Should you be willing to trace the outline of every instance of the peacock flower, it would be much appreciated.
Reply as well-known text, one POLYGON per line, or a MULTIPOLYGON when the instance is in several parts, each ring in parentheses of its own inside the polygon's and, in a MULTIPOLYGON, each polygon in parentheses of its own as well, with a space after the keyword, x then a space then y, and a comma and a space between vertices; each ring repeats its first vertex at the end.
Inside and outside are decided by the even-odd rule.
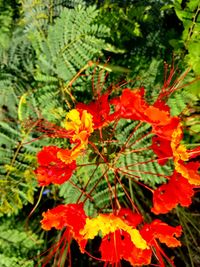
POLYGON ((181 174, 184 178, 186 178, 191 185, 194 185, 199 186, 200 184, 200 174, 199 176, 198 171, 200 167, 200 163, 198 162, 188 162, 186 163, 182 161, 177 161, 179 162, 175 162, 175 168, 177 172, 181 174))
POLYGON ((132 212, 130 209, 126 208, 122 208, 117 212, 117 216, 122 219, 125 223, 133 227, 134 228, 136 228, 141 222, 142 224, 143 218, 141 214, 132 212))
POLYGON ((42 228, 45 230, 49 230, 53 228, 60 230, 66 227, 68 231, 75 240, 79 243, 80 247, 84 248, 85 245, 87 241, 84 241, 81 234, 80 235, 80 230, 84 228, 86 221, 87 216, 86 215, 83 208, 83 204, 81 203, 79 204, 72 204, 60 205, 54 208, 42 213, 43 218, 41 221, 42 228))
POLYGON ((150 264, 151 260, 152 252, 147 243, 145 239, 143 239, 140 233, 136 228, 143 220, 142 215, 134 213, 128 209, 121 209, 116 215, 112 214, 100 214, 95 218, 87 218, 86 223, 84 227, 80 232, 84 239, 92 239, 100 233, 102 240, 99 249, 101 253, 101 260, 102 260, 111 264, 116 264, 123 259, 129 262, 133 266, 141 266, 145 264, 150 264))
MULTIPOLYGON (((108 234, 103 237, 99 250, 101 253, 101 259, 106 262, 113 264, 117 263, 123 259, 127 261, 134 266, 141 266, 150 264, 151 260, 152 252, 149 248, 145 249, 137 248, 132 241, 129 233, 120 229, 118 229, 113 232, 108 234)), ((130 226, 134 228, 138 226, 143 220, 142 216, 140 214, 132 212, 131 210, 126 208, 122 208, 117 212, 117 216, 125 223, 130 226)))
POLYGON ((164 125, 158 124, 153 124, 152 127, 152 131, 155 135, 167 140, 171 141, 172 137, 172 135, 175 129, 176 129, 180 122, 180 119, 177 117, 170 117, 167 124, 162 124, 164 125))
POLYGON ((76 145, 71 149, 62 149, 57 153, 57 157, 62 161, 67 164, 72 163, 70 162, 77 161, 75 160, 79 157, 78 156, 82 155, 86 148, 86 144, 84 143, 78 142, 80 143, 76 145))
POLYGON ((162 185, 155 190, 153 194, 153 207, 151 211, 156 214, 162 214, 167 213, 177 206, 179 204, 185 207, 187 207, 191 204, 192 200, 191 199, 194 194, 194 189, 193 191, 194 186, 189 183, 187 179, 186 179, 180 174, 175 171, 173 175, 170 178, 170 179, 167 184, 162 185))
POLYGON ((170 115, 168 111, 162 110, 154 106, 150 106, 148 107, 147 107, 144 113, 145 114, 147 118, 147 122, 151 123, 153 125, 158 125, 160 126, 169 124, 169 123, 171 119, 170 115))
POLYGON ((181 245, 180 241, 176 238, 179 237, 180 237, 182 233, 182 227, 180 226, 173 227, 168 225, 160 220, 156 219, 149 224, 145 224, 141 230, 140 231, 140 232, 142 236, 146 241, 149 246, 154 246, 155 244, 155 240, 158 239, 161 243, 165 243, 168 247, 176 247, 181 245))
POLYGON ((160 101, 159 106, 155 105, 150 105, 145 101, 144 97, 145 91, 144 92, 144 87, 142 87, 133 91, 129 89, 124 89, 121 96, 117 98, 112 99, 111 102, 115 107, 116 112, 120 117, 128 119, 139 120, 158 126, 168 125, 170 123, 171 119, 169 111, 169 109, 166 104, 163 103, 163 108, 161 108, 161 103, 160 101))
POLYGON ((76 168, 76 162, 73 160, 67 164, 66 165, 63 161, 59 159, 57 155, 62 149, 59 148, 55 146, 46 146, 37 154, 37 158, 39 166, 35 171, 36 176, 40 186, 46 186, 50 184, 50 183, 57 184, 61 184, 70 179, 71 176, 73 172, 76 168))
POLYGON ((90 135, 93 131, 93 124, 92 115, 85 110, 81 110, 73 109, 67 113, 66 118, 64 122, 64 126, 66 130, 73 133, 70 139, 70 141, 75 144, 74 145, 71 150, 67 149, 63 149, 59 151, 57 155, 60 160, 67 164, 68 164, 74 160, 84 152, 87 147, 88 141, 88 139, 90 135))
POLYGON ((121 118, 137 120, 141 120, 143 121, 147 118, 145 114, 145 110, 149 107, 143 98, 144 96, 144 89, 142 86, 142 88, 132 91, 129 89, 124 89, 120 97, 115 98, 110 101, 110 103, 114 105, 115 109, 115 113, 121 118))
POLYGON ((93 122, 92 115, 85 110, 80 110, 82 109, 76 110, 78 109, 73 109, 67 113, 66 118, 64 122, 64 126, 67 131, 73 131, 73 136, 71 139, 72 142, 77 143, 75 142, 87 143, 88 138, 93 131, 94 131, 93 126, 93 122))

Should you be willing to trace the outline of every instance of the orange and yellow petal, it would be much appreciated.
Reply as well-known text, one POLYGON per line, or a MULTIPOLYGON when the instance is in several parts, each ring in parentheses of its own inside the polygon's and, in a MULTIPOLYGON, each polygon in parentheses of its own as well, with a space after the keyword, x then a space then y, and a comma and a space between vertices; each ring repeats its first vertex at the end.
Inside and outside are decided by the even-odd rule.
POLYGON ((88 140, 87 139, 94 130, 93 128, 93 124, 92 115, 85 110, 81 110, 73 109, 67 113, 66 118, 64 122, 64 126, 66 130, 75 132, 74 133, 72 139, 73 142, 76 142, 77 140, 81 141, 80 140, 83 142, 88 140))
POLYGON ((158 239, 161 243, 165 243, 168 247, 176 247, 181 245, 180 241, 176 238, 179 237, 180 237, 182 233, 182 227, 180 226, 172 227, 165 223, 160 220, 154 220, 149 224, 145 224, 141 230, 140 231, 140 232, 143 237, 147 242, 150 245, 154 245, 155 240, 153 239, 158 239))
POLYGON ((84 228, 82 229, 80 233, 84 236, 85 239, 92 239, 101 231, 102 236, 105 236, 116 231, 116 230, 120 229, 130 234, 131 240, 136 247, 141 249, 145 249, 149 247, 148 246, 146 242, 142 237, 137 229, 135 229, 124 222, 123 220, 116 216, 112 214, 107 214, 109 215, 103 214, 99 214, 96 218, 92 218, 92 219, 88 218, 86 219, 86 223, 84 228))
POLYGON ((55 228, 59 230, 63 229, 64 227, 68 227, 72 234, 75 239, 77 238, 79 239, 81 238, 80 231, 84 226, 86 221, 86 217, 85 212, 84 212, 82 203, 78 204, 72 204, 60 205, 54 208, 47 211, 48 212, 43 212, 43 219, 41 220, 42 228, 45 230, 49 230, 54 227, 55 228))
POLYGON ((48 147, 43 147, 43 149, 39 152, 37 156, 39 165, 35 172, 38 182, 40 186, 46 186, 52 183, 55 184, 61 184, 70 179, 74 170, 76 169, 76 161, 72 160, 66 164, 56 155, 63 150, 55 146, 46 146, 48 147))

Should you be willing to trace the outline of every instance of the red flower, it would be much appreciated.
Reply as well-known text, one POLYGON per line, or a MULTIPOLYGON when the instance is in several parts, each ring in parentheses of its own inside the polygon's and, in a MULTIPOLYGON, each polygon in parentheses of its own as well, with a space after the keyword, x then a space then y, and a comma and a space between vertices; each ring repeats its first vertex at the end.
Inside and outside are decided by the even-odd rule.
POLYGON ((106 261, 112 264, 119 262, 122 259, 128 258, 130 255, 134 245, 133 244, 131 240, 130 235, 126 232, 122 230, 117 230, 113 233, 111 233, 107 235, 103 238, 99 249, 101 253, 101 256, 102 260, 106 261))
POLYGON ((64 227, 68 227, 70 231, 75 239, 79 239, 82 238, 82 237, 79 232, 84 226, 86 221, 86 217, 85 212, 84 212, 82 203, 80 204, 72 204, 60 205, 46 212, 43 212, 43 219, 41 220, 42 228, 45 230, 49 230, 54 227, 59 230, 63 229, 64 227))
POLYGON ((140 232, 143 237, 147 242, 150 245, 154 246, 155 244, 155 239, 158 239, 161 243, 165 243, 168 247, 174 247, 179 246, 181 245, 180 241, 176 239, 176 237, 180 237, 182 230, 181 226, 173 227, 159 220, 155 220, 149 224, 145 224, 141 230, 140 232))
POLYGON ((107 125, 109 123, 114 119, 114 115, 110 115, 110 106, 108 100, 108 93, 105 94, 101 96, 99 96, 97 100, 88 104, 78 103, 76 107, 77 109, 81 109, 86 110, 93 116, 93 124, 94 129, 102 128, 102 127, 107 125))
POLYGON ((171 117, 169 111, 169 107, 165 103, 161 101, 157 101, 154 105, 149 105, 144 99, 144 89, 143 87, 137 90, 133 91, 129 89, 124 89, 120 97, 112 99, 110 103, 114 105, 115 109, 115 114, 122 118, 128 119, 139 120, 152 124, 153 130, 154 133, 166 139, 170 139, 171 135, 178 124, 179 120, 177 117, 171 117))
POLYGON ((155 214, 166 213, 173 209, 174 208, 179 204, 185 207, 187 207, 192 203, 191 199, 194 194, 193 190, 194 186, 190 184, 187 180, 178 173, 174 172, 169 181, 167 184, 162 185, 154 191, 153 196, 153 208, 151 209, 155 214))
POLYGON ((63 122, 64 124, 65 129, 70 132, 72 131, 73 132, 72 137, 70 140, 71 143, 75 143, 79 142, 83 144, 84 142, 86 146, 87 145, 88 139, 94 129, 93 128, 93 122, 92 115, 85 110, 80 110, 82 109, 76 110, 78 109, 71 109, 66 115, 65 121, 63 122))
POLYGON ((143 100, 144 93, 144 89, 143 87, 138 90, 132 91, 129 89, 124 89, 121 96, 113 99, 109 102, 114 105, 115 109, 116 115, 119 115, 120 118, 130 119, 137 120, 143 120, 146 118, 145 114, 145 110, 146 110, 148 106, 144 99, 143 100))
POLYGON ((76 167, 76 163, 77 162, 73 161, 69 164, 66 164, 61 160, 57 157, 57 153, 63 150, 55 146, 46 146, 37 154, 38 162, 40 166, 35 170, 36 175, 40 186, 45 186, 51 184, 49 183, 57 184, 61 184, 68 180, 71 176, 73 172, 76 167))
POLYGON ((102 260, 111 263, 109 264, 114 264, 120 262, 121 259, 123 259, 130 262, 133 266, 138 265, 143 265, 150 264, 151 258, 152 253, 150 249, 145 249, 145 250, 135 247, 131 240, 130 235, 126 232, 122 230, 117 230, 113 233, 111 233, 105 236, 102 240, 100 247, 101 256, 102 260))

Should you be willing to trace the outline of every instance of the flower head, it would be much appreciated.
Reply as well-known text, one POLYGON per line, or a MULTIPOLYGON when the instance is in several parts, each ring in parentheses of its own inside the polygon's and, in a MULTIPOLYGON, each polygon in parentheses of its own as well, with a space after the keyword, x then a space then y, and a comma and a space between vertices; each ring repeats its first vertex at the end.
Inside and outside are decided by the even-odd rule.
POLYGON ((145 240, 141 236, 140 232, 135 227, 142 222, 142 215, 134 213, 128 209, 122 209, 116 213, 118 215, 110 214, 100 214, 95 218, 87 218, 86 223, 84 227, 80 232, 85 239, 93 239, 99 233, 101 234, 102 238, 101 244, 99 250, 101 253, 101 259, 112 264, 118 263, 123 259, 130 262, 133 266, 138 265, 138 266, 150 263, 152 253, 145 240))
POLYGON ((182 234, 182 230, 181 226, 172 227, 165 223, 160 220, 154 220, 149 224, 145 224, 141 230, 140 231, 141 234, 146 241, 147 241, 148 245, 154 245, 155 243, 155 239, 158 239, 161 243, 165 243, 168 247, 174 247, 179 246, 181 245, 180 241, 175 238, 180 236, 182 234))
POLYGON ((150 105, 145 101, 144 97, 145 91, 144 92, 144 87, 142 87, 133 91, 129 89, 124 89, 121 96, 117 98, 112 99, 111 102, 115 107, 115 110, 119 117, 124 118, 136 120, 140 120, 151 124, 157 126, 162 126, 167 125, 170 123, 171 119, 169 111, 169 109, 165 104, 162 109, 160 104, 164 102, 160 102, 154 105, 150 105))
POLYGON ((64 122, 64 126, 67 131, 72 131, 73 133, 73 137, 72 135, 71 141, 76 143, 78 141, 82 143, 86 143, 87 145, 87 140, 90 135, 93 131, 93 124, 92 115, 85 110, 80 110, 82 109, 76 110, 78 109, 73 109, 67 113, 66 118, 64 122))
POLYGON ((74 238, 77 239, 81 238, 80 231, 84 226, 86 221, 86 217, 85 212, 84 212, 82 203, 80 204, 72 204, 60 205, 54 208, 47 211, 48 212, 43 212, 43 219, 41 220, 42 228, 45 230, 49 230, 54 227, 55 228, 59 230, 63 229, 64 227, 68 227, 74 238))
POLYGON ((146 118, 145 111, 146 110, 148 106, 144 99, 143 100, 144 92, 144 88, 141 88, 137 90, 133 91, 127 88, 128 89, 124 89, 121 96, 117 98, 112 99, 110 102, 114 105, 116 114, 121 118, 137 120, 143 120, 146 118))
POLYGON ((59 148, 55 146, 45 146, 37 155, 37 157, 39 166, 35 171, 38 181, 40 186, 45 186, 51 184, 49 183, 57 184, 61 184, 68 180, 71 176, 73 172, 76 168, 76 162, 72 160, 69 164, 65 164, 64 162, 59 159, 57 155, 62 149, 59 148))

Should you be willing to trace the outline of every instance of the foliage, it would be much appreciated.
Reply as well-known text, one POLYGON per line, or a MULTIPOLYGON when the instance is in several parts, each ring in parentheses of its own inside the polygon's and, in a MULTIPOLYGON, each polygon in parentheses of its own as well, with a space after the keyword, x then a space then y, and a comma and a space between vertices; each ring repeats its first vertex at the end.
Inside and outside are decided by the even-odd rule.
POLYGON ((188 1, 185 5, 179 0, 174 1, 174 6, 176 14, 183 24, 184 30, 182 34, 182 39, 179 43, 183 42, 186 50, 187 50, 187 54, 185 58, 186 61, 191 67, 198 76, 200 73, 199 57, 200 59, 199 51, 199 46, 200 40, 199 36, 200 28, 200 4, 196 1, 192 0, 188 1))
POLYGON ((23 266, 30 267, 34 266, 34 258, 38 256, 35 255, 39 254, 44 240, 38 238, 38 236, 30 230, 25 230, 24 226, 20 222, 16 224, 17 217, 13 217, 8 220, 1 218, 0 235, 0 264, 5 267, 23 266))
MULTIPOLYGON (((67 108, 65 101, 67 101, 68 87, 65 83, 69 83, 80 67, 82 61, 82 67, 96 54, 106 45, 103 39, 109 30, 103 26, 100 27, 93 22, 98 13, 93 7, 85 8, 80 8, 74 9, 63 9, 59 18, 55 18, 54 25, 47 25, 41 28, 36 24, 37 28, 27 28, 30 22, 22 19, 14 32, 10 42, 10 48, 5 50, 6 56, 6 60, 2 61, 0 86, 2 98, 1 97, 2 120, 9 122, 1 122, 1 135, 2 177, 1 181, 4 185, 5 191, 2 192, 1 206, 1 212, 8 212, 16 211, 22 207, 23 203, 33 202, 33 193, 35 185, 32 168, 33 169, 35 162, 34 156, 40 146, 44 146, 44 141, 32 142, 33 137, 29 134, 34 124, 34 123, 26 127, 27 121, 31 119, 38 120, 44 117, 51 121, 58 121, 63 115, 62 105, 67 108), (71 22, 69 29, 73 27, 73 31, 66 31, 63 25, 69 25, 71 22), (80 45, 82 50, 79 49, 80 55, 76 51, 80 45), (58 41, 58 31, 61 35, 58 41), (61 56, 59 64, 58 54, 61 56), (6 182, 3 177, 6 173, 6 182), (88 24, 83 25, 82 20, 88 24), (49 60, 44 63, 46 57, 49 60), (23 25, 25 21, 28 25, 23 25), (57 73, 57 77, 53 76, 57 73), (49 53, 52 53, 51 58, 49 53)), ((26 13, 30 11, 31 2, 27 2, 24 8, 24 17, 29 17, 26 13)), ((32 7, 35 12, 42 12, 38 5, 32 7)), ((40 14, 41 17, 47 17, 48 13, 44 16, 40 14)), ((46 8, 43 5, 45 13, 46 8)), ((43 26, 45 22, 41 22, 43 26)))

